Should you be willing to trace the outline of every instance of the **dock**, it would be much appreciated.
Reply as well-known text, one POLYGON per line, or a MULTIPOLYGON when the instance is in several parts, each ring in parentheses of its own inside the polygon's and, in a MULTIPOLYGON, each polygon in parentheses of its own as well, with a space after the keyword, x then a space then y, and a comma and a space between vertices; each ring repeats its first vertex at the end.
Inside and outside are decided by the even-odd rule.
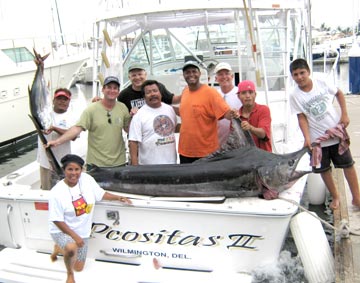
MULTIPOLYGON (((334 212, 334 227, 340 227, 341 220, 346 220, 351 230, 359 235, 352 235, 350 232, 350 237, 339 241, 335 241, 334 250, 336 283, 355 283, 360 282, 360 210, 352 205, 352 196, 341 169, 336 169, 332 172, 341 196, 341 207, 334 212)), ((359 180, 360 174, 360 114, 360 95, 346 95, 346 102, 349 118, 350 116, 350 124, 347 129, 350 136, 350 148, 355 162, 355 166, 359 180)), ((335 240, 337 235, 335 232, 335 240)))
MULTIPOLYGON (((313 60, 313 65, 319 65, 324 64, 324 57, 321 57, 313 60)), ((349 63, 349 57, 347 56, 342 56, 341 58, 340 56, 338 63, 341 64, 349 63)), ((334 63, 336 58, 334 57, 327 57, 326 59, 326 63, 329 64, 329 65, 334 63)))

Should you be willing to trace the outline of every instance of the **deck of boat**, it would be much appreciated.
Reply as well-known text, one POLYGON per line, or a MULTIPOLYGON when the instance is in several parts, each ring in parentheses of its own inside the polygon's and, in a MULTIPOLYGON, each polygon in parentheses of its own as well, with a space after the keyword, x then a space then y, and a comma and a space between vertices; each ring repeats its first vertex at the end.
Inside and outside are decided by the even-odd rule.
MULTIPOLYGON (((135 283, 181 283, 186 282, 209 283, 214 283, 223 282, 225 275, 228 283, 235 283, 239 282, 246 283, 251 283, 251 275, 239 273, 205 272, 199 272, 191 270, 155 268, 153 263, 149 261, 148 265, 139 267, 139 266, 107 262, 103 262, 92 259, 87 259, 84 271, 75 273, 77 282, 112 282, 135 283), (118 273, 114 274, 114 270, 118 270, 118 273)), ((4 283, 17 283, 21 282, 32 283, 48 283, 65 282, 66 272, 62 256, 59 257, 57 261, 51 262, 49 254, 20 249, 5 249, 1 252, 6 255, 0 258, 0 267, 1 265, 0 275, 4 283)))
MULTIPOLYGON (((345 219, 348 223, 352 231, 359 235, 350 235, 350 237, 339 241, 335 241, 334 252, 335 257, 336 279, 336 283, 349 283, 360 282, 360 209, 355 207, 351 204, 352 200, 352 197, 346 181, 341 170, 336 168, 333 172, 342 199, 341 200, 342 205, 339 210, 334 211, 334 223, 335 227, 339 227, 341 219, 345 219)), ((350 124, 348 128, 348 132, 351 138, 351 151, 354 159, 357 172, 359 179, 360 173, 360 147, 357 145, 360 145, 360 95, 346 95, 346 101, 348 112, 350 119, 350 124)))

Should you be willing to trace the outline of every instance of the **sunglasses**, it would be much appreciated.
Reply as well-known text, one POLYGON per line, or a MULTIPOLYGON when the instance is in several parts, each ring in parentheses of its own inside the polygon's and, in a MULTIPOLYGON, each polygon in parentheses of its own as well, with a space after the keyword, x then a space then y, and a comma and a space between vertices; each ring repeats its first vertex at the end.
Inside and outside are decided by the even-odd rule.
POLYGON ((112 114, 108 111, 107 113, 108 121, 109 124, 112 124, 111 115, 112 114))

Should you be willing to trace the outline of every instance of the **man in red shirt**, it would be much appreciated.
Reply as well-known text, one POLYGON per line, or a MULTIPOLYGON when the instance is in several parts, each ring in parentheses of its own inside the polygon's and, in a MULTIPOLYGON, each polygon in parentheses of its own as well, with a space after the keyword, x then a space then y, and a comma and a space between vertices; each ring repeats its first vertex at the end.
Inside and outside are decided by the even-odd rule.
POLYGON ((256 95, 256 91, 254 83, 251 81, 246 80, 239 83, 238 88, 238 96, 241 102, 242 102, 242 106, 239 111, 241 121, 241 126, 243 130, 249 130, 253 137, 256 146, 262 149, 267 151, 272 152, 271 137, 271 118, 269 106, 257 104, 255 101, 256 95))

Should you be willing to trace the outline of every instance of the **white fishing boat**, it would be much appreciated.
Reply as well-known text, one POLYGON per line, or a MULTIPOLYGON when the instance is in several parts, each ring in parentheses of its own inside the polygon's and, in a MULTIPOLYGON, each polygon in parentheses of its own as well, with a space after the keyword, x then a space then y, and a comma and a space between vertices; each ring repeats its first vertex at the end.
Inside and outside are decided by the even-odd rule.
POLYGON ((28 89, 31 85, 34 78, 36 67, 34 63, 34 57, 33 48, 43 55, 50 53, 45 65, 45 76, 49 86, 49 90, 52 94, 58 87, 65 87, 70 88, 77 80, 76 74, 84 62, 91 55, 83 45, 57 45, 48 37, 40 38, 34 38, 0 39, 0 110, 7 119, 1 119, 0 126, 2 130, 0 136, 0 145, 4 145, 25 137, 34 132, 34 127, 28 116, 29 110, 29 100, 28 89))
MULTIPOLYGON (((95 23, 95 46, 93 66, 101 65, 100 70, 94 69, 94 95, 98 95, 102 78, 110 74, 121 76, 123 88, 127 85, 127 67, 135 62, 144 64, 151 78, 156 78, 176 94, 180 93, 185 84, 181 72, 182 66, 187 59, 197 60, 202 67, 203 78, 215 87, 212 70, 218 62, 228 62, 234 67, 236 83, 244 79, 256 80, 258 87, 257 101, 270 106, 273 123, 274 152, 280 154, 294 151, 302 147, 302 135, 298 128, 296 118, 289 113, 288 96, 292 83, 289 73, 290 58, 300 57, 307 58, 311 62, 311 54, 306 53, 311 43, 309 1, 298 0, 264 1, 259 0, 245 1, 170 1, 157 1, 129 1, 128 6, 106 12, 95 23), (126 49, 129 37, 134 38, 132 48, 126 49)), ((129 195, 133 200, 133 207, 102 201, 96 206, 87 262, 83 271, 75 275, 77 282, 106 282, 110 281, 133 282, 225 282, 251 282, 253 270, 275 264, 289 230, 290 221, 296 213, 306 185, 306 175, 288 189, 280 194, 281 199, 268 201, 257 197, 235 198, 166 198, 129 195)), ((38 164, 34 162, 0 179, 0 219, 1 223, 0 244, 7 247, 0 252, 0 282, 63 282, 67 276, 62 260, 52 263, 49 258, 54 244, 48 232, 47 209, 48 191, 40 190, 38 164)), ((299 164, 308 169, 309 160, 306 156, 299 164)))

